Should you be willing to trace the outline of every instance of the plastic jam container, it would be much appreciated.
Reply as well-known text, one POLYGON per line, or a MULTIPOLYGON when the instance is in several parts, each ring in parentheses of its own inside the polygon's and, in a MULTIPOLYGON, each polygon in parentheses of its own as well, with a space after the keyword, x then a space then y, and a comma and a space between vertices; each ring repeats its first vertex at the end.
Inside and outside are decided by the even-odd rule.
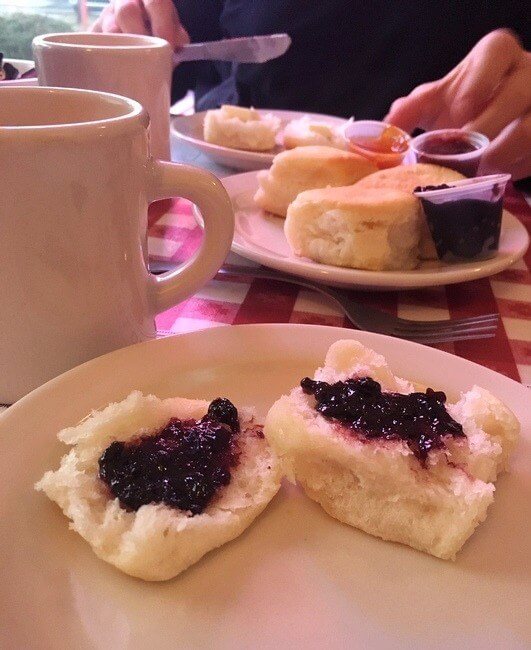
POLYGON ((351 151, 359 154, 373 161, 380 169, 393 167, 401 164, 410 147, 410 136, 404 131, 392 125, 383 122, 367 120, 349 121, 343 129, 343 135, 351 151))
POLYGON ((430 131, 418 136, 412 140, 411 145, 418 163, 431 163, 454 169, 466 176, 471 177, 476 175, 482 155, 489 143, 489 139, 481 133, 465 131, 461 129, 442 129, 440 130, 430 131))
POLYGON ((427 222, 434 241, 439 259, 445 261, 458 261, 489 258, 495 256, 498 250, 502 218, 503 200, 506 184, 510 178, 510 174, 497 174, 458 181, 451 185, 429 186, 414 189, 414 194, 420 199, 427 222))

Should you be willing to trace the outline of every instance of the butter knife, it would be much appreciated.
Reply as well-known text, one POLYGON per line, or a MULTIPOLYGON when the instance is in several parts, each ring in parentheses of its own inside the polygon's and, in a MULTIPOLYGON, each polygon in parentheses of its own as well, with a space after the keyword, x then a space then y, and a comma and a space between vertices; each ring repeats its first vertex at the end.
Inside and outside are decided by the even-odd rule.
POLYGON ((277 34, 236 38, 200 43, 193 43, 185 46, 173 54, 174 65, 186 61, 209 60, 227 61, 243 63, 262 63, 277 58, 286 52, 292 42, 288 34, 277 34))
MULTIPOLYGON (((236 38, 200 43, 193 43, 185 46, 173 54, 173 65, 188 61, 209 60, 227 61, 242 63, 262 63, 279 57, 286 52, 291 44, 291 38, 287 33, 278 34, 236 38)), ((36 72, 34 67, 20 77, 37 77, 36 72)))

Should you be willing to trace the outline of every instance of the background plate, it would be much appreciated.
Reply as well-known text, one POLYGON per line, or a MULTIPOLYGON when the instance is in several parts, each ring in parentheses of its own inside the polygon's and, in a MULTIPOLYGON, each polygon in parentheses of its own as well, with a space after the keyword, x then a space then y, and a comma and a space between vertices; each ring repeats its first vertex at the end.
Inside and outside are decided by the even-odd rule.
MULTIPOLYGON (((9 80, 0 81, 0 87, 9 87, 9 88, 17 86, 38 86, 38 79, 34 76, 33 78, 9 80)), ((14 59, 7 58, 3 61, 13 65, 17 68, 20 74, 23 74, 36 66, 32 60, 14 59)))
MULTIPOLYGON (((175 138, 193 145, 206 154, 216 163, 239 170, 255 170, 269 167, 272 163, 274 156, 284 149, 277 147, 269 152, 257 152, 234 149, 209 143, 203 139, 203 123, 206 112, 200 112, 189 116, 180 116, 172 118, 171 127, 171 134, 175 138)), ((283 126, 290 121, 307 115, 319 121, 335 125, 345 124, 346 120, 338 117, 318 114, 289 111, 258 109, 259 114, 271 113, 281 119, 283 126)))
POLYGON ((223 649, 338 648, 525 648, 531 643, 530 584, 531 456, 529 394, 521 385, 463 359, 413 343, 372 334, 327 327, 291 325, 256 325, 219 328, 155 341, 123 349, 90 362, 44 385, 1 415, 0 512, 2 573, 0 583, 0 645, 4 648, 219 648, 223 649), (387 543, 333 520, 295 488, 286 486, 251 528, 237 540, 213 552, 176 579, 165 583, 146 583, 129 577, 96 558, 85 541, 71 531, 58 508, 32 487, 46 469, 56 467, 65 448, 54 438, 58 428, 75 423, 91 409, 125 397, 134 387, 165 397, 175 395, 209 398, 224 394, 237 403, 256 404, 262 416, 274 400, 322 363, 329 344, 341 338, 356 338, 385 355, 396 373, 455 394, 479 383, 506 402, 522 421, 525 433, 512 463, 511 473, 500 478, 488 517, 464 547, 455 563, 445 562, 397 544, 387 543))

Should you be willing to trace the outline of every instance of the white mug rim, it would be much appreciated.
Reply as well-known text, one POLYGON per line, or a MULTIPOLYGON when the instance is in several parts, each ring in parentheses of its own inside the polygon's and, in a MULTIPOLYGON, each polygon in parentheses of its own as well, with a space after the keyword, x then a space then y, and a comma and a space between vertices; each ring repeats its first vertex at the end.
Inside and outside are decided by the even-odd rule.
POLYGON ((20 101, 24 101, 24 96, 54 94, 68 96, 97 96, 101 101, 119 103, 126 109, 122 114, 110 117, 62 123, 25 125, 8 125, 0 124, 0 140, 9 137, 45 137, 55 138, 60 134, 70 137, 82 135, 95 135, 103 130, 111 130, 115 132, 128 132, 139 127, 146 128, 149 124, 149 118, 146 111, 140 103, 132 99, 115 94, 84 89, 41 86, 33 86, 31 87, 12 87, 8 88, 0 87, 0 102, 7 93, 15 94, 20 96, 20 101))
POLYGON ((58 32, 40 35, 34 38, 32 44, 34 48, 48 48, 77 49, 109 51, 115 51, 119 53, 128 52, 132 50, 148 50, 169 48, 170 46, 168 42, 162 38, 144 35, 112 33, 80 32, 58 32), (104 40, 122 40, 124 44, 104 44, 104 40), (88 38, 95 42, 81 42, 83 38, 88 38), (103 42, 98 43, 99 40, 103 42))

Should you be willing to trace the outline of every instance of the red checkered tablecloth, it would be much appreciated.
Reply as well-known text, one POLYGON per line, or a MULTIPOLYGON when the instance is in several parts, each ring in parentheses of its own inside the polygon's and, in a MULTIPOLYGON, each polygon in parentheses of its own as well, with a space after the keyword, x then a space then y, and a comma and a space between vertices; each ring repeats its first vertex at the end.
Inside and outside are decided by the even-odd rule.
MULTIPOLYGON (((505 271, 489 278, 455 285, 411 291, 389 292, 374 292, 352 291, 352 296, 357 300, 407 318, 419 319, 454 318, 497 312, 501 314, 501 324, 495 337, 491 339, 450 343, 435 346, 490 368, 518 381, 531 385, 531 248, 524 258, 505 271)), ((157 326, 161 334, 187 332, 221 325, 274 322, 314 324, 353 327, 334 303, 321 294, 282 282, 236 278, 222 278, 211 281, 198 293, 188 300, 158 316, 157 326)), ((192 215, 189 203, 176 198, 167 212, 159 205, 153 206, 150 213, 149 246, 150 255, 157 260, 180 262, 190 257, 200 244, 202 234, 192 215)), ((531 232, 531 209, 522 196, 512 189, 506 198, 506 206, 531 232)), ((228 261, 234 264, 253 266, 254 264, 231 253, 228 261)))

